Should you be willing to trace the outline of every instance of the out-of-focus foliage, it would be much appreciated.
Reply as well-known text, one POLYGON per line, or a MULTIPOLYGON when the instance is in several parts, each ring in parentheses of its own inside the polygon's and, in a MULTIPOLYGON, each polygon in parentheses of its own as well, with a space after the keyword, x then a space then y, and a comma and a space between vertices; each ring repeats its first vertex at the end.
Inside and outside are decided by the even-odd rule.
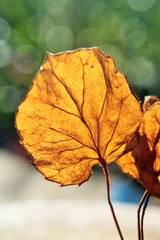
POLYGON ((159 76, 159 53, 160 31, 159 25, 160 17, 159 12, 160 2, 157 0, 124 0, 120 1, 102 0, 97 1, 95 0, 34 0, 17 0, 13 1, 9 0, 1 0, 0 9, 0 101, 0 118, 1 134, 0 143, 4 144, 7 132, 3 129, 14 129, 13 123, 14 113, 17 107, 24 95, 35 73, 38 69, 47 50, 54 53, 61 51, 84 47, 98 46, 106 53, 110 55, 115 59, 118 69, 124 72, 134 87, 134 89, 141 99, 146 95, 152 94, 159 95, 159 89, 160 85, 159 76))

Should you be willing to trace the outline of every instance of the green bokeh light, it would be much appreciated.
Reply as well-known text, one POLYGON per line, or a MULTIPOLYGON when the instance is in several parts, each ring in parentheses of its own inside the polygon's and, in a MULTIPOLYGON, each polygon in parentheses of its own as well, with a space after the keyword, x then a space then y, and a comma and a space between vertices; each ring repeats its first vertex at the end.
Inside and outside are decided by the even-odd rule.
POLYGON ((1 112, 6 113, 14 113, 12 112, 16 111, 16 109, 18 105, 21 98, 20 93, 15 87, 8 85, 3 85, 5 86, 0 86, 0 106, 1 112))
POLYGON ((44 43, 46 38, 47 33, 48 33, 53 26, 55 26, 54 22, 52 18, 46 15, 42 14, 38 14, 34 15, 28 20, 27 25, 27 32, 30 38, 35 41, 37 42, 44 43))
POLYGON ((0 17, 0 40, 6 42, 8 41, 11 35, 11 28, 7 21, 3 18, 0 17))
POLYGON ((43 0, 18 0, 14 2, 14 7, 12 7, 13 3, 11 0, 1 0, 0 23, 0 68, 1 72, 0 77, 1 94, 0 98, 0 113, 3 119, 4 113, 13 114, 14 110, 21 99, 27 91, 32 80, 35 74, 41 65, 47 51, 55 53, 62 51, 83 47, 91 47, 96 46, 106 53, 112 56, 115 60, 117 68, 126 75, 129 81, 137 88, 143 98, 143 89, 149 94, 154 94, 159 95, 160 82, 159 77, 159 68, 160 56, 159 52, 160 32, 159 24, 160 18, 159 10, 160 4, 159 0, 125 0, 127 1, 95 0, 43 0), (11 93, 12 90, 15 97, 8 97, 11 93))
POLYGON ((119 34, 122 40, 127 47, 132 48, 137 48, 144 44, 147 40, 148 30, 147 32, 147 27, 143 22, 136 18, 130 18, 132 19, 128 19, 128 21, 123 22, 121 26, 120 27, 120 32, 119 34))
POLYGON ((131 8, 136 11, 141 12, 149 10, 154 4, 156 0, 127 0, 128 3, 131 8))
POLYGON ((140 57, 135 57, 131 59, 127 62, 126 69, 127 67, 128 76, 131 82, 138 86, 139 87, 143 87, 148 88, 155 84, 156 80, 156 71, 154 63, 152 62, 148 59, 142 56, 138 56, 140 57))
POLYGON ((0 41, 0 68, 2 68, 9 64, 11 62, 12 54, 12 50, 10 45, 9 44, 2 41, 0 41))
POLYGON ((47 35, 46 36, 46 45, 48 50, 53 52, 55 53, 59 51, 63 51, 65 50, 72 49, 73 45, 74 37, 73 39, 73 34, 71 30, 63 26, 58 26, 51 28, 47 35))
POLYGON ((39 61, 41 60, 39 51, 34 47, 31 45, 22 45, 15 49, 12 62, 14 67, 16 68, 16 70, 24 74, 29 74, 35 71, 36 67, 37 69, 39 65, 39 61))

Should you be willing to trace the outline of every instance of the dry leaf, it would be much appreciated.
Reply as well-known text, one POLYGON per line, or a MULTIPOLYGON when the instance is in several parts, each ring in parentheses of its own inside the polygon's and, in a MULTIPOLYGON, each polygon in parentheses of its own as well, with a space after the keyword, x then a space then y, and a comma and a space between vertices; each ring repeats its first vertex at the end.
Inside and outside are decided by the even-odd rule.
POLYGON ((143 106, 143 110, 145 111, 149 109, 154 103, 159 102, 160 102, 160 99, 156 96, 145 96, 143 106))
POLYGON ((34 79, 33 84, 28 94, 18 109, 16 119, 16 125, 22 144, 32 157, 34 166, 49 180, 60 183, 62 185, 81 184, 89 178, 92 172, 92 166, 96 164, 104 165, 116 160, 123 154, 131 150, 135 144, 135 132, 138 126, 141 115, 141 106, 131 90, 124 76, 116 69, 112 58, 103 54, 98 48, 93 48, 89 49, 83 49, 70 52, 66 52, 55 55, 48 53, 44 62, 40 70, 34 79))
POLYGON ((158 101, 152 105, 152 100, 150 106, 143 114, 138 132, 138 142, 136 147, 129 153, 123 156, 117 160, 118 165, 121 167, 122 171, 130 175, 140 181, 149 192, 152 195, 160 198, 160 104, 158 101))

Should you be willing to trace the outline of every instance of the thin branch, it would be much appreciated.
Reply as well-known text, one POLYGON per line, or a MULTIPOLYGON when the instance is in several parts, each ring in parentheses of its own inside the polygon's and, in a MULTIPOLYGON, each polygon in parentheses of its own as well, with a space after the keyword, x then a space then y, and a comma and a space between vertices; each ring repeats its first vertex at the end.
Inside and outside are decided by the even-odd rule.
POLYGON ((103 167, 106 179, 107 195, 108 204, 109 204, 113 218, 114 221, 118 232, 119 236, 121 240, 124 240, 119 224, 116 216, 115 213, 111 200, 110 193, 110 181, 108 169, 105 163, 103 166, 103 167))
MULTIPOLYGON (((141 221, 141 210, 144 203, 145 205, 146 199, 147 199, 149 194, 147 190, 146 190, 143 195, 140 201, 139 206, 137 212, 137 216, 138 232, 138 240, 143 240, 143 236, 142 232, 143 228, 143 226, 141 230, 141 226, 143 223, 143 218, 141 221)), ((145 211, 143 207, 143 209, 142 216, 144 219, 144 215, 145 211)))
POLYGON ((141 240, 144 240, 144 229, 143 231, 144 227, 144 218, 146 209, 149 201, 150 195, 148 192, 147 193, 144 204, 141 217, 141 240))

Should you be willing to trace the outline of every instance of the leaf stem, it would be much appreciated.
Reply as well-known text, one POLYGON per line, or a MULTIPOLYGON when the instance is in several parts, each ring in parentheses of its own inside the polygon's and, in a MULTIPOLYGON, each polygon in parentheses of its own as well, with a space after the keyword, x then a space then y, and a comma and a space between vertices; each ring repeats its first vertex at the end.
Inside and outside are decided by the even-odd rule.
POLYGON ((124 240, 119 224, 114 210, 111 200, 110 193, 110 181, 108 169, 106 165, 107 164, 103 164, 103 167, 106 180, 107 193, 107 197, 108 203, 110 207, 113 218, 114 221, 118 232, 119 236, 121 240, 124 240))
POLYGON ((141 219, 141 240, 144 240, 144 232, 143 228, 144 224, 144 218, 146 209, 149 201, 150 195, 147 191, 146 199, 145 197, 145 202, 143 207, 141 219))
POLYGON ((138 231, 138 240, 144 240, 143 225, 145 212, 149 199, 150 195, 147 190, 146 190, 143 195, 140 201, 139 206, 137 211, 137 215, 138 231), (142 215, 141 213, 142 205, 143 207, 142 215), (144 207, 143 205, 144 203, 144 207))

